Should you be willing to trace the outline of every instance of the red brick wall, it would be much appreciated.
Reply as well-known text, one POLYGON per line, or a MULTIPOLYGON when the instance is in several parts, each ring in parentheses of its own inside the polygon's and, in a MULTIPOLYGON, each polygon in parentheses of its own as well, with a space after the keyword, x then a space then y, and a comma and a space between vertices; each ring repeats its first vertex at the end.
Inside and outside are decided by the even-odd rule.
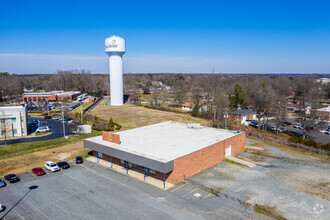
POLYGON ((103 131, 102 132, 102 138, 103 140, 118 144, 120 144, 120 136, 116 134, 111 133, 103 131))
POLYGON ((245 132, 228 139, 205 148, 190 154, 177 159, 174 162, 174 169, 165 180, 173 184, 177 184, 181 182, 186 178, 188 178, 209 168, 224 160, 225 156, 225 148, 231 144, 231 155, 233 156, 245 150, 245 132))

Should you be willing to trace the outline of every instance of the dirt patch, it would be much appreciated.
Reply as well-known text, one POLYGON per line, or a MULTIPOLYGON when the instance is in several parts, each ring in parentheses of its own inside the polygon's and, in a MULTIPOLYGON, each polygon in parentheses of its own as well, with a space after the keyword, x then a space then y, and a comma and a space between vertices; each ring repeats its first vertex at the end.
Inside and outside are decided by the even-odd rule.
POLYGON ((275 206, 262 205, 256 204, 255 207, 255 211, 262 214, 269 216, 275 219, 281 220, 285 220, 287 218, 284 218, 280 212, 279 212, 275 206))
POLYGON ((76 143, 65 145, 61 147, 41 151, 21 156, 13 157, 8 159, 4 159, 0 161, 0 176, 4 176, 10 173, 21 174, 19 173, 24 173, 31 170, 35 167, 44 167, 44 162, 50 160, 56 163, 56 162, 64 160, 69 160, 79 155, 83 155, 83 141, 81 141, 76 143))
POLYGON ((315 195, 330 201, 330 182, 329 178, 324 178, 310 179, 304 178, 306 179, 301 178, 293 177, 295 178, 290 178, 290 183, 289 187, 294 188, 296 188, 298 191, 306 193, 311 195, 315 195))
POLYGON ((112 117, 114 121, 123 126, 121 130, 125 130, 139 127, 153 124, 168 121, 175 121, 179 122, 188 123, 194 122, 195 123, 199 123, 204 126, 209 124, 209 120, 199 118, 197 117, 193 117, 189 114, 185 113, 180 113, 168 112, 142 107, 144 106, 137 106, 127 103, 122 106, 104 106, 105 100, 101 100, 103 101, 89 113, 92 115, 96 115, 100 118, 108 121, 112 117))

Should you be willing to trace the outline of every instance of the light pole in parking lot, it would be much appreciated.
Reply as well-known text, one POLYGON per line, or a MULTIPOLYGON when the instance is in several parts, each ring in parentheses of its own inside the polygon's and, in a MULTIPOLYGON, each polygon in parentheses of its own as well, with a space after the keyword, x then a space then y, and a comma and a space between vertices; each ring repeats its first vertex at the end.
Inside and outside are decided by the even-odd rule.
POLYGON ((62 122, 63 124, 63 128, 64 138, 66 138, 65 131, 65 126, 64 113, 64 108, 62 105, 62 120, 63 118, 62 122))

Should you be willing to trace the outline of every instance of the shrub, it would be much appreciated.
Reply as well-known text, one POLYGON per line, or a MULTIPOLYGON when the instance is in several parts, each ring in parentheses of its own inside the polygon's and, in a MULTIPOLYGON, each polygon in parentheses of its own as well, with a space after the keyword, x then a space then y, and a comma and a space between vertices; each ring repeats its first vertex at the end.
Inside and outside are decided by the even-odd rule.
POLYGON ((308 146, 317 147, 317 143, 318 144, 315 140, 310 138, 310 139, 305 140, 304 143, 304 144, 308 146))

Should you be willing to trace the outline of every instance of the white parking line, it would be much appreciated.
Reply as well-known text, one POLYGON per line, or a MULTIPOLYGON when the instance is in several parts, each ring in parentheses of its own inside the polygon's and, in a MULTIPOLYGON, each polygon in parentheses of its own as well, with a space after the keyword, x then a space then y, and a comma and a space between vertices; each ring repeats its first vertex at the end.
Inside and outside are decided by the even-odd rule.
POLYGON ((31 202, 27 199, 24 201, 28 203, 42 214, 48 219, 50 218, 37 207, 33 204, 31 203, 33 202, 31 202))
POLYGON ((186 185, 181 185, 180 187, 176 188, 170 192, 173 192, 185 186, 186 185))
POLYGON ((184 197, 197 190, 199 189, 197 188, 189 192, 182 197, 184 197))
POLYGON ((204 199, 208 198, 211 194, 212 196, 212 193, 209 193, 208 195, 203 198, 204 199))
POLYGON ((24 220, 24 218, 15 210, 13 210, 20 218, 24 220))
POLYGON ((70 213, 58 205, 54 202, 52 203, 62 210, 68 214, 70 213))

